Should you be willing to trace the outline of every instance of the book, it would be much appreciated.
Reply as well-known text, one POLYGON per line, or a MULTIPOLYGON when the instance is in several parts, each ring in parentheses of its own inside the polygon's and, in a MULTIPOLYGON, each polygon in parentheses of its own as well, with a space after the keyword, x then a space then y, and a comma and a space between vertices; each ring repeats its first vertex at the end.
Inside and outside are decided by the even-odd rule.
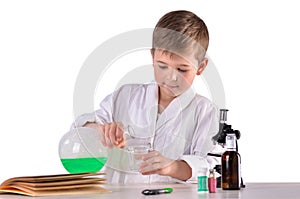
POLYGON ((28 176, 16 177, 10 178, 4 181, 0 186, 0 193, 9 193, 25 195, 30 196, 47 196, 56 195, 87 194, 102 193, 106 193, 110 192, 110 191, 100 186, 105 184, 105 178, 101 177, 106 174, 102 172, 96 173, 89 173, 67 174, 50 175, 32 176, 28 176))

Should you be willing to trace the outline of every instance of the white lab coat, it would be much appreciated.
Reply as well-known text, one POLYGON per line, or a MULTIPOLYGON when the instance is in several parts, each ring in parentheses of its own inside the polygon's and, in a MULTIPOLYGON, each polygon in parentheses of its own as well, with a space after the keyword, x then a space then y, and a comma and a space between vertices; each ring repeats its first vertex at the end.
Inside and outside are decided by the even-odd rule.
MULTIPOLYGON (((93 113, 81 115, 75 122, 76 126, 81 126, 88 122, 108 123, 113 122, 122 122, 125 126, 130 125, 134 130, 134 134, 146 137, 150 137, 153 149, 159 151, 163 156, 174 159, 186 161, 192 169, 192 176, 188 181, 193 182, 197 181, 197 173, 200 167, 211 168, 213 163, 206 153, 213 151, 214 146, 212 138, 218 131, 218 110, 211 101, 206 98, 195 93, 192 87, 179 96, 174 99, 162 113, 158 116, 158 86, 156 82, 144 84, 132 84, 123 86, 113 93, 105 98, 100 104, 100 108, 93 113)), ((165 182, 178 181, 169 177, 156 175, 144 176, 139 173, 131 172, 128 168, 128 159, 122 150, 115 148, 109 152, 108 160, 105 168, 107 175, 108 183, 136 183, 165 182)))

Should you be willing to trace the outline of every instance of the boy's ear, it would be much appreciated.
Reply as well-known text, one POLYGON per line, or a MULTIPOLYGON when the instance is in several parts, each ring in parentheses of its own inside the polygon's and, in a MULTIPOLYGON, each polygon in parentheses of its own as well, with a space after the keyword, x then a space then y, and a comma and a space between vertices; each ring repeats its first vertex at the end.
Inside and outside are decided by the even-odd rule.
POLYGON ((154 52, 155 50, 153 48, 151 49, 150 50, 152 58, 153 60, 154 58, 154 52))
POLYGON ((153 48, 151 49, 150 50, 152 58, 152 64, 154 64, 154 58, 155 50, 153 48))
POLYGON ((197 70, 196 75, 201 75, 204 70, 208 64, 208 58, 205 57, 199 65, 198 69, 197 70))
POLYGON ((152 57, 154 54, 154 49, 152 47, 150 50, 152 57))

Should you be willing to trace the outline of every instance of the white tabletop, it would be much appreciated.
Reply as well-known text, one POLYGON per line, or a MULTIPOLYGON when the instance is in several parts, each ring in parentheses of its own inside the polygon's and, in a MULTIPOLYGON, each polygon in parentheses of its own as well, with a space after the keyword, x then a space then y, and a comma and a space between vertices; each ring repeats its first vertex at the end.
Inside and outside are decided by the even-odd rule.
MULTIPOLYGON (((105 189, 106 188, 112 191, 111 193, 78 195, 63 196, 41 197, 44 199, 54 199, 58 198, 61 199, 65 198, 74 199, 84 198, 89 199, 106 199, 110 198, 117 199, 134 199, 149 199, 158 198, 165 199, 163 198, 182 199, 219 199, 223 198, 264 199, 287 199, 300 198, 300 183, 250 183, 245 185, 247 187, 237 191, 225 191, 221 189, 217 189, 217 193, 204 193, 199 194, 197 191, 197 184, 154 184, 132 185, 105 185, 105 189), (164 188, 169 187, 173 188, 173 192, 170 194, 163 194, 151 196, 145 196, 140 192, 145 189, 164 188)), ((0 194, 0 199, 6 199, 11 198, 15 199, 28 197, 24 196, 7 194, 0 194)))

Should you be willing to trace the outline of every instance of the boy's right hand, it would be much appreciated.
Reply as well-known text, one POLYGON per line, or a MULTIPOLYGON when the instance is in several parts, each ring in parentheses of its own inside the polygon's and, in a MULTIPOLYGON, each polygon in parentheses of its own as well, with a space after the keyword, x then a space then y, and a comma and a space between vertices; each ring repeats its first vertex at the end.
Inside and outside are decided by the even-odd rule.
POLYGON ((114 122, 103 125, 96 123, 89 123, 89 122, 84 125, 84 127, 95 128, 100 134, 101 141, 103 145, 103 146, 112 148, 113 147, 123 148, 125 145, 124 127, 123 127, 122 123, 114 122))

